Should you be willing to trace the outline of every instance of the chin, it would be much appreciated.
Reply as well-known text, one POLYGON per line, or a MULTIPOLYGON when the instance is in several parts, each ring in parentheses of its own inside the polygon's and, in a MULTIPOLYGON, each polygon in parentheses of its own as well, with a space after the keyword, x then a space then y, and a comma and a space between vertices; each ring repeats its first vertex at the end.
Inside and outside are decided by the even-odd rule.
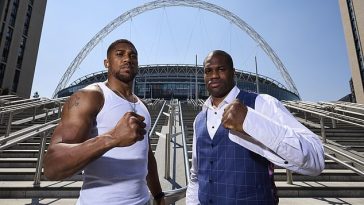
POLYGON ((218 92, 219 93, 215 92, 210 92, 210 95, 215 98, 221 98, 226 96, 227 94, 228 93, 224 93, 218 92))

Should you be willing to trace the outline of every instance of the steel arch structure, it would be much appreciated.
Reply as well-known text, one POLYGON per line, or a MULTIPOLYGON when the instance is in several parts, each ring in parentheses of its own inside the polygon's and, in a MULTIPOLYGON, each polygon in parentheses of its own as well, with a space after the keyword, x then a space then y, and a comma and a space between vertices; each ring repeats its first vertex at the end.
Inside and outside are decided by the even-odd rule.
POLYGON ((285 81, 289 90, 299 96, 299 93, 292 79, 284 65, 277 55, 264 39, 250 26, 236 15, 229 11, 219 6, 200 0, 156 0, 137 7, 126 12, 117 17, 97 33, 82 49, 71 63, 63 75, 53 94, 54 98, 58 92, 66 86, 69 80, 84 59, 100 41, 116 28, 130 19, 144 12, 164 7, 181 6, 198 8, 201 9, 206 10, 219 15, 233 23, 248 34, 263 50, 270 58, 273 62, 285 81))

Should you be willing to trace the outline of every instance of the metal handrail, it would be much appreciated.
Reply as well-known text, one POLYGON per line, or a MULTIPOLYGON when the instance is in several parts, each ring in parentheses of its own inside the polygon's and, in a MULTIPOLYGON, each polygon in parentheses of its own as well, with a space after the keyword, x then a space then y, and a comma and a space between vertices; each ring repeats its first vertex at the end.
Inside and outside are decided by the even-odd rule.
POLYGON ((333 160, 341 165, 342 165, 351 170, 362 176, 364 176, 364 172, 363 172, 360 170, 348 164, 337 158, 332 156, 329 154, 325 153, 325 156, 328 158, 333 160))
MULTIPOLYGON (((293 107, 296 107, 302 108, 302 106, 305 106, 306 109, 311 109, 309 110, 315 111, 319 113, 325 114, 328 116, 333 115, 331 116, 340 117, 343 119, 354 121, 359 121, 364 124, 364 120, 359 118, 358 118, 337 113, 327 110, 328 107, 321 104, 325 104, 323 103, 319 104, 315 104, 310 102, 295 102, 296 104, 296 106, 294 106, 291 102, 287 102, 286 100, 286 103, 288 103, 292 106, 293 105, 293 107)), ((332 106, 337 106, 333 104, 325 103, 329 105, 334 109, 334 110, 348 112, 349 114, 349 111, 343 110, 333 107, 332 106)), ((363 114, 356 113, 354 114, 361 115, 363 114)))
POLYGON ((166 102, 165 100, 160 111, 154 123, 152 128, 151 129, 149 133, 149 137, 151 137, 152 133, 153 134, 156 127, 157 123, 158 122, 160 117, 163 112, 164 107, 166 103, 166 102))
POLYGON ((357 159, 347 154, 342 152, 342 151, 336 149, 326 144, 323 144, 324 147, 336 153, 340 154, 340 155, 345 157, 346 158, 347 158, 352 161, 362 166, 364 166, 364 162, 357 159))
POLYGON ((19 104, 9 106, 5 107, 0 107, 0 115, 3 116, 6 114, 10 113, 15 114, 22 112, 23 110, 40 107, 41 106, 52 105, 52 104, 56 105, 60 103, 63 103, 61 102, 67 98, 57 98, 59 99, 52 100, 46 99, 48 100, 41 100, 29 103, 19 104))
POLYGON ((287 104, 285 104, 285 106, 290 108, 306 112, 317 115, 317 116, 332 119, 343 122, 353 125, 361 127, 364 127, 364 125, 362 124, 360 124, 353 122, 345 120, 339 118, 326 115, 321 113, 306 109, 299 107, 294 106, 287 104))
POLYGON ((3 104, 3 107, 18 105, 24 103, 29 103, 39 101, 42 99, 40 98, 33 98, 29 99, 24 99, 13 101, 8 101, 3 104))
POLYGON ((190 172, 189 162, 187 150, 186 139, 183 120, 183 115, 181 107, 181 103, 179 101, 180 118, 181 127, 182 137, 183 151, 184 155, 185 171, 186 183, 187 185, 190 181, 190 176, 189 172, 190 172))
POLYGON ((341 106, 349 108, 363 110, 364 112, 364 105, 362 104, 352 103, 348 102, 338 101, 336 104, 341 106))
MULTIPOLYGON (((51 121, 48 122, 43 124, 37 125, 33 127, 29 128, 24 128, 23 131, 21 130, 13 134, 12 134, 5 138, 1 138, 0 141, 1 147, 0 145, 0 150, 1 150, 16 144, 19 141, 15 141, 11 143, 8 143, 8 141, 21 137, 21 136, 31 132, 41 130, 41 129, 50 125, 54 125, 52 126, 51 126, 45 130, 40 131, 37 134, 53 129, 58 125, 56 124, 60 121, 59 117, 58 119, 51 121)), ((30 136, 25 138, 21 139, 24 140, 25 140, 30 138, 34 136, 30 136)))

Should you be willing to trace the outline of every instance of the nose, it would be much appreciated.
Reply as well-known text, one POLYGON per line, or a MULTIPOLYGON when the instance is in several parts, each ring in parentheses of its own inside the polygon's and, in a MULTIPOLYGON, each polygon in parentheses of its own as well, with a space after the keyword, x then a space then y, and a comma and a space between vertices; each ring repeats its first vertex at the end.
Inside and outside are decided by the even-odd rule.
POLYGON ((123 59, 123 62, 130 62, 131 60, 130 56, 126 55, 125 55, 123 59))
POLYGON ((216 79, 220 77, 219 74, 220 73, 216 70, 212 70, 210 77, 210 79, 216 79))

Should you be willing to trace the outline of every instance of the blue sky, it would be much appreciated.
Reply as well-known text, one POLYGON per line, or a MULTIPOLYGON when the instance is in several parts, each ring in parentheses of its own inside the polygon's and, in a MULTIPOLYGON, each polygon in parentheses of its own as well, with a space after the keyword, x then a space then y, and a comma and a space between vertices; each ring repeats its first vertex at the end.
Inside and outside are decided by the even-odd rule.
MULTIPOLYGON (((274 50, 285 66, 296 85, 302 99, 308 101, 330 101, 337 100, 349 93, 349 81, 351 76, 339 8, 337 0, 274 0, 209 0, 209 2, 222 7, 238 16, 255 30, 270 46, 274 50)), ((119 38, 131 39, 138 49, 140 65, 153 64, 195 64, 195 54, 199 65, 203 60, 210 50, 221 49, 229 52, 233 57, 235 68, 241 70, 255 72, 254 56, 257 56, 259 73, 274 79, 285 85, 284 80, 270 59, 250 36, 224 18, 213 13, 201 9, 186 7, 166 7, 145 12, 122 24, 108 35, 93 49, 73 75, 68 84, 81 77, 90 73, 103 70, 103 61, 108 45, 113 41, 119 38)), ((48 0, 33 84, 32 93, 36 91, 43 97, 51 97, 62 76, 72 61, 91 38, 112 20, 125 12, 150 1, 136 0, 110 0, 106 1, 92 0, 48 0)))

